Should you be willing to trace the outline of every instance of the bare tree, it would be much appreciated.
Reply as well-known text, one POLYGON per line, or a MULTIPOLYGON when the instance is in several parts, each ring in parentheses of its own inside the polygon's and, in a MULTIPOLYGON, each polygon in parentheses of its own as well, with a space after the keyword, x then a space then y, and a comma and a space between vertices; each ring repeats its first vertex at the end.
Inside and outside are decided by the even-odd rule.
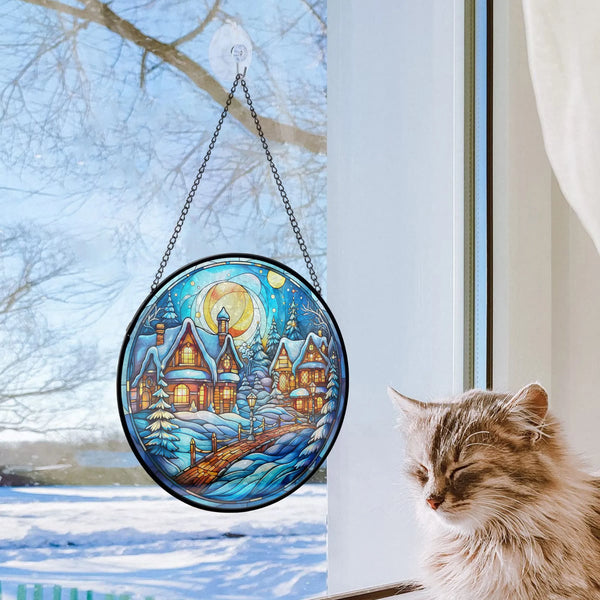
MULTIPOLYGON (((107 3, 96 0, 80 0, 80 8, 54 0, 22 0, 75 18, 71 31, 66 34, 66 38, 73 38, 80 29, 86 27, 90 23, 97 23, 142 49, 142 57, 140 83, 144 84, 147 71, 146 61, 149 54, 153 55, 163 63, 170 65, 186 76, 197 86, 208 93, 220 106, 224 104, 228 93, 207 70, 179 49, 182 44, 191 40, 204 31, 208 23, 218 14, 220 2, 216 2, 199 25, 184 35, 168 43, 163 42, 143 32, 130 21, 116 14, 107 3)), ((285 142, 304 147, 312 152, 324 153, 326 146, 326 141, 324 136, 262 116, 261 121, 266 137, 274 141, 285 142)), ((254 133, 254 121, 238 99, 233 100, 230 111, 247 129, 254 133)))
MULTIPOLYGON (((20 228, 2 232, 0 239, 0 262, 3 284, 0 289, 0 360, 2 374, 0 386, 0 432, 8 429, 40 433, 93 428, 93 413, 98 410, 93 401, 93 391, 96 383, 106 377, 106 370, 99 359, 96 341, 86 336, 84 324, 59 316, 62 305, 70 314, 78 303, 85 304, 89 314, 102 306, 95 286, 79 277, 77 289, 72 289, 74 259, 49 235, 29 229, 20 228), (73 402, 74 393, 91 395, 88 403, 73 402), (54 314, 53 323, 44 314, 54 314)), ((103 289, 104 299, 114 294, 114 290, 103 289)))
MULTIPOLYGON (((83 327, 129 295, 137 297, 153 266, 158 263, 230 89, 213 76, 208 65, 208 41, 217 28, 230 21, 240 23, 253 38, 253 61, 247 77, 256 109, 320 276, 325 271, 326 209, 326 93, 325 74, 326 28, 324 0, 297 0, 269 5, 269 15, 262 14, 255 3, 236 4, 230 0, 113 0, 6 0, 0 8, 4 28, 0 77, 0 167, 7 196, 52 208, 57 235, 40 234, 35 227, 1 232, 0 266, 8 283, 0 293, 0 368, 5 376, 0 388, 0 428, 42 431, 65 427, 57 407, 72 400, 69 420, 93 423, 95 379, 107 389, 112 370, 117 359, 101 360, 92 336, 85 337, 83 327), (89 236, 104 236, 103 263, 119 265, 112 285, 81 283, 83 259, 76 254, 82 234, 71 227, 73 214, 81 214, 89 236), (57 316, 62 308, 73 313, 68 329, 57 316)), ((242 94, 238 93, 205 173, 177 250, 184 260, 226 249, 254 251, 283 260, 302 271, 303 264, 242 94)), ((0 198, 3 211, 10 201, 0 198)))
MULTIPOLYGON (((205 40, 216 27, 228 21, 242 21, 251 33, 258 28, 267 43, 255 43, 253 63, 248 78, 265 135, 270 142, 293 201, 302 218, 318 266, 324 269, 325 177, 325 2, 301 0, 276 8, 265 25, 264 15, 243 16, 229 13, 227 0, 212 0, 196 18, 200 4, 191 1, 163 3, 155 1, 122 4, 85 0, 69 3, 56 0, 12 0, 20 15, 18 41, 4 43, 12 70, 0 90, 0 108, 6 135, 14 140, 1 150, 7 163, 30 165, 32 152, 38 159, 35 166, 45 187, 77 174, 78 187, 60 191, 77 202, 88 201, 100 187, 119 211, 136 201, 139 218, 153 205, 173 207, 185 193, 200 162, 228 91, 209 71, 205 40), (297 71, 293 54, 305 53, 311 50, 314 67, 297 71), (274 71, 273 53, 290 54, 290 72, 274 71), (272 39, 285 40, 288 46, 276 49, 272 39), (38 102, 41 90, 48 101, 38 102), (155 111, 156 104, 167 103, 161 110, 155 111), (171 87, 172 97, 164 92, 171 87)), ((279 200, 243 96, 233 100, 228 134, 223 134, 207 171, 191 219, 204 228, 206 243, 236 238, 250 230, 255 231, 262 249, 281 258, 297 254, 277 204, 279 200)), ((139 247, 139 238, 129 237, 129 245, 139 247)))

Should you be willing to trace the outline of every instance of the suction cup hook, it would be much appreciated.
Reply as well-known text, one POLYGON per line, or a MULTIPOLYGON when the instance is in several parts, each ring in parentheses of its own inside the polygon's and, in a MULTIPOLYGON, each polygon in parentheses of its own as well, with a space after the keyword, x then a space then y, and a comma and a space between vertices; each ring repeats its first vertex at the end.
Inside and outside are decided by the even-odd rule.
POLYGON ((209 61, 214 75, 225 84, 230 84, 238 73, 245 74, 251 62, 252 56, 252 44, 250 38, 240 25, 234 22, 227 22, 216 31, 209 46, 209 61))

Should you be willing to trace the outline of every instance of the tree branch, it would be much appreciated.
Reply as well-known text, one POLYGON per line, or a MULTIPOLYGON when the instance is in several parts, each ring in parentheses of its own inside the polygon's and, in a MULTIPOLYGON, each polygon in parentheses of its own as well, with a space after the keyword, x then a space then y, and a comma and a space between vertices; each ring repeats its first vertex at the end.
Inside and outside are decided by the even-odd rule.
POLYGON ((178 46, 183 44, 193 39, 202 33, 208 25, 214 18, 219 11, 220 5, 221 0, 216 0, 207 15, 205 19, 195 28, 183 36, 173 41, 172 44, 174 46, 178 46))
MULTIPOLYGON (((77 17, 103 26, 183 73, 196 85, 205 91, 222 107, 225 103, 228 93, 208 71, 181 51, 173 44, 167 44, 145 34, 133 24, 119 16, 105 3, 95 0, 85 0, 85 8, 78 8, 56 0, 22 0, 25 2, 77 17)), ((281 123, 271 118, 260 116, 263 131, 266 137, 274 142, 287 143, 302 147, 318 155, 326 152, 326 137, 306 131, 294 126, 281 123)), ((254 122, 247 108, 238 100, 234 98, 229 111, 249 132, 256 135, 254 122)))

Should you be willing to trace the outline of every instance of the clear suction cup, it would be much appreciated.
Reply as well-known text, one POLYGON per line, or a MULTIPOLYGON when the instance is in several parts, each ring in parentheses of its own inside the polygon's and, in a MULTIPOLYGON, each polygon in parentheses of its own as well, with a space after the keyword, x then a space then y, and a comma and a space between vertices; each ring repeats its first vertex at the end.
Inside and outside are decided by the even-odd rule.
POLYGON ((250 65, 252 57, 252 44, 250 38, 241 26, 234 22, 228 22, 218 29, 213 36, 209 48, 209 62, 214 75, 224 84, 229 84, 235 77, 238 72, 243 73, 250 65))

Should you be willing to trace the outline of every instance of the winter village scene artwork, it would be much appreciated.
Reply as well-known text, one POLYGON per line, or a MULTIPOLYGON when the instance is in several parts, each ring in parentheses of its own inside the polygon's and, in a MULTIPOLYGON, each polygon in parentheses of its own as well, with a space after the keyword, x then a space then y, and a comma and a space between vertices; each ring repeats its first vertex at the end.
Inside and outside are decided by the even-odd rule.
POLYGON ((262 506, 289 494, 311 476, 327 454, 340 426, 345 407, 347 370, 340 333, 319 298, 299 279, 263 258, 216 258, 188 268, 169 280, 151 299, 131 328, 121 363, 121 404, 128 436, 155 478, 174 493, 197 505, 220 510, 237 510, 262 506))

